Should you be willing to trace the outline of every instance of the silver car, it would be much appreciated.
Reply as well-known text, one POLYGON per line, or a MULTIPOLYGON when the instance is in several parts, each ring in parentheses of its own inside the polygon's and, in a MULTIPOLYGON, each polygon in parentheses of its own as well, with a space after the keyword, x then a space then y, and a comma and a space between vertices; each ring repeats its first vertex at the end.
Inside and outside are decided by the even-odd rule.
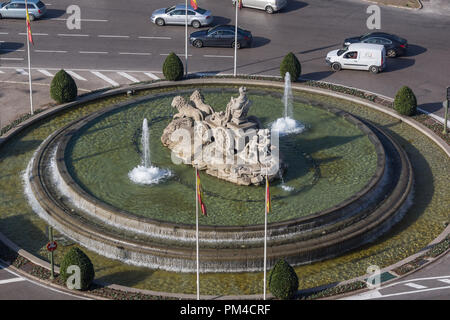
MULTIPOLYGON (((0 18, 13 18, 26 19, 25 0, 12 0, 6 2, 0 3, 0 18)), ((42 1, 38 0, 27 0, 27 4, 29 16, 31 21, 36 20, 34 19, 41 18, 45 14, 47 9, 45 5, 42 1)))
MULTIPOLYGON (((185 24, 186 8, 184 4, 180 4, 172 7, 158 9, 153 12, 151 17, 151 21, 159 26, 163 26, 167 24, 181 25, 185 24)), ((195 10, 190 6, 188 6, 188 24, 195 28, 197 28, 210 25, 213 21, 213 17, 211 11, 200 8, 198 8, 195 10)))
MULTIPOLYGON (((270 14, 279 11, 287 5, 287 0, 242 0, 242 6, 245 7, 258 9, 263 10, 270 14)), ((235 5, 239 1, 237 0, 232 0, 233 5, 235 5)))

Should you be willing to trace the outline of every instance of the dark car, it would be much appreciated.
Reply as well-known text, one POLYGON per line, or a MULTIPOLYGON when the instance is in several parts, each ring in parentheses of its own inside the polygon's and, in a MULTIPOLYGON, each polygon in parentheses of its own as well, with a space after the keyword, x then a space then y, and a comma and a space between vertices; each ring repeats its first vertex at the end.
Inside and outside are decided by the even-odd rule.
MULTIPOLYGON (((208 46, 233 47, 234 49, 235 43, 235 26, 229 25, 221 25, 205 30, 195 32, 190 35, 190 43, 195 47, 200 48, 204 46, 208 46)), ((236 47, 239 48, 247 47, 251 47, 252 42, 253 40, 251 32, 238 28, 237 43, 236 47)))
POLYGON ((347 46, 352 43, 365 43, 380 44, 384 45, 386 51, 386 55, 391 58, 406 54, 408 44, 407 40, 399 37, 395 35, 382 32, 372 32, 362 36, 354 37, 345 39, 344 46, 347 46))

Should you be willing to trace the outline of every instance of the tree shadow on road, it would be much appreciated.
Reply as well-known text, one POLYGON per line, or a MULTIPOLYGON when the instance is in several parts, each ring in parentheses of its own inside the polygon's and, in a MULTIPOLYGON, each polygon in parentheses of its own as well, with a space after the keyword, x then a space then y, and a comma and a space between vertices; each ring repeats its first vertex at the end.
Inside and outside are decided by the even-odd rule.
POLYGON ((418 105, 418 109, 419 108, 426 111, 434 113, 435 112, 443 108, 442 102, 434 102, 430 103, 427 103, 418 105))

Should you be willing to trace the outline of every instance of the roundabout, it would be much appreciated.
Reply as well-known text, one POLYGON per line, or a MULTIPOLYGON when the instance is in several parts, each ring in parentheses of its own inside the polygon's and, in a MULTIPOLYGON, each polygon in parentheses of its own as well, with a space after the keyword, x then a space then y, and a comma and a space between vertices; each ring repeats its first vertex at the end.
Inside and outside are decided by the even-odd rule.
MULTIPOLYGON (((287 149, 295 150, 285 158, 301 165, 300 173, 288 168, 284 182, 295 189, 289 192, 281 188, 282 181, 272 182, 274 211, 269 217, 269 258, 272 262, 283 256, 296 266, 297 273, 305 276, 301 287, 306 288, 363 274, 369 262, 386 266, 413 253, 442 231, 443 225, 432 222, 445 220, 445 211, 434 198, 440 193, 427 194, 413 187, 413 180, 423 181, 431 177, 422 174, 425 162, 420 161, 423 157, 416 147, 433 149, 435 156, 441 154, 445 164, 445 154, 406 124, 395 122, 389 117, 347 101, 314 94, 295 86, 295 119, 307 124, 308 129, 299 135, 299 141, 285 140, 287 149), (282 203, 308 196, 314 199, 315 191, 334 195, 326 203, 310 202, 316 205, 310 207, 300 200, 291 208, 282 203), (318 146, 315 134, 330 136, 332 131, 335 136, 351 138, 318 146), (433 232, 416 234, 415 228, 427 228, 433 232), (319 279, 316 269, 329 275, 319 279), (410 143, 405 143, 404 134, 409 135, 410 143), (295 144, 303 153, 289 147, 295 144), (327 186, 337 191, 325 191, 327 186)), ((169 152, 154 146, 159 142, 157 133, 169 122, 172 112, 167 104, 173 96, 171 85, 168 89, 148 88, 136 98, 114 97, 100 103, 89 103, 60 113, 32 127, 13 139, 29 139, 37 137, 43 141, 20 156, 23 169, 29 164, 28 176, 30 190, 36 201, 32 206, 39 215, 72 240, 65 241, 69 247, 78 242, 91 250, 95 266, 100 270, 101 279, 126 285, 131 283, 119 275, 135 270, 144 277, 133 286, 161 291, 188 293, 193 291, 188 279, 192 279, 193 225, 194 217, 192 205, 186 206, 186 217, 159 209, 156 200, 150 211, 149 205, 121 207, 122 200, 114 203, 104 195, 140 189, 143 199, 152 195, 148 187, 122 183, 121 187, 102 190, 113 183, 100 178, 99 169, 112 162, 125 173, 137 165, 142 151, 138 143, 143 115, 149 119, 150 143, 158 167, 168 167, 169 152), (73 191, 73 199, 82 200, 84 209, 95 206, 94 214, 87 214, 61 192, 73 191), (110 153, 89 155, 85 150, 100 141, 110 153), (58 190, 53 180, 56 172, 66 186, 58 190), (133 267, 113 260, 153 268, 133 267), (122 138, 118 141, 110 134, 114 131, 122 138), (114 261, 92 253, 99 251, 114 261), (47 165, 55 155, 55 166, 47 165), (173 282, 183 279, 181 287, 173 282), (124 149, 111 151, 114 145, 124 149), (45 211, 36 210, 38 203, 45 211), (89 182, 86 177, 96 178, 89 182)), ((211 213, 201 221, 201 251, 202 285, 209 294, 246 294, 258 292, 261 274, 257 271, 262 267, 261 226, 264 211, 263 194, 254 186, 233 186, 228 188, 254 188, 247 192, 226 193, 221 185, 215 185, 217 178, 202 175, 208 208, 211 213), (245 215, 232 215, 234 206, 243 208, 245 215), (223 288, 225 277, 234 288, 223 288)), ((263 82, 248 87, 250 99, 254 102, 253 112, 261 118, 268 112, 256 102, 263 101, 271 111, 278 104, 279 113, 274 112, 262 122, 267 125, 282 114, 281 92, 277 83, 263 82)), ((191 79, 174 91, 185 94, 200 86, 208 103, 215 106, 220 105, 236 92, 236 81, 202 84, 191 79)), ((187 200, 173 202, 174 208, 185 208, 179 204, 193 201, 192 170, 173 167, 174 176, 156 187, 184 190, 187 200)), ((39 255, 39 248, 33 245, 45 224, 25 205, 21 212, 28 211, 25 221, 33 221, 31 229, 29 223, 16 224, 38 236, 23 247, 39 255)), ((12 158, 1 163, 11 173, 12 158)), ((441 163, 432 161, 431 165, 447 174, 441 163)), ((122 174, 113 167, 114 179, 122 174)), ((20 221, 19 217, 12 215, 10 221, 20 221)), ((5 233, 16 241, 12 233, 5 233)), ((11 192, 17 196, 18 188, 11 192)))

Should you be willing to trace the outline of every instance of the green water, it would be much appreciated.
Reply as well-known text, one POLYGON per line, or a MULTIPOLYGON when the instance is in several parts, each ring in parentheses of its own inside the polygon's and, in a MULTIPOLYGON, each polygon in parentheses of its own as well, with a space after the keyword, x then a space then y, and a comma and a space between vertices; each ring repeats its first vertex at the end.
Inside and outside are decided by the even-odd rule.
MULTIPOLYGON (((448 182, 450 178, 450 160, 433 142, 415 130, 395 119, 356 104, 317 95, 303 94, 301 98, 333 105, 377 124, 393 136, 405 149, 412 163, 415 176, 415 191, 414 204, 408 211, 404 219, 387 234, 374 243, 337 258, 296 268, 300 281, 300 288, 308 288, 332 282, 345 280, 364 274, 368 266, 374 264, 383 267, 391 264, 419 251, 444 230, 444 223, 449 221, 450 200, 448 182)), ((45 246, 46 242, 45 223, 36 216, 26 202, 21 181, 21 174, 31 157, 33 152, 48 135, 71 120, 113 103, 127 98, 108 99, 100 104, 90 104, 80 109, 62 113, 58 116, 42 123, 27 130, 0 149, 0 231, 20 246, 34 254, 46 259, 45 246)), ((140 288, 173 292, 195 293, 195 274, 180 274, 130 266, 102 257, 85 249, 95 266, 97 279, 140 288)), ((262 289, 262 273, 202 274, 200 282, 201 294, 245 294, 260 293, 262 289)), ((56 256, 57 263, 70 245, 70 241, 60 241, 56 256)), ((321 177, 332 177, 332 171, 325 170, 326 163, 321 163, 321 177)), ((137 163, 139 158, 134 150, 137 163)), ((325 195, 320 199, 325 199, 329 195, 325 195)))
MULTIPOLYGON (((124 108, 94 121, 84 128, 73 141, 66 155, 68 165, 73 177, 93 196, 115 207, 133 214, 164 221, 195 224, 195 184, 193 167, 186 165, 175 165, 171 160, 170 150, 162 145, 160 138, 165 127, 170 123, 174 110, 170 106, 173 95, 124 108), (129 180, 128 173, 141 162, 140 139, 143 118, 148 119, 150 130, 150 144, 152 165, 171 170, 173 176, 160 184, 150 185, 138 185, 129 180)), ((294 190, 286 191, 281 188, 281 180, 272 184, 273 211, 270 215, 269 222, 281 221, 303 216, 329 208, 345 200, 364 187, 374 174, 377 158, 373 144, 357 127, 338 116, 306 103, 296 102, 294 106, 295 118, 305 123, 308 129, 303 133, 280 138, 280 153, 288 168, 284 177, 284 184, 294 190)), ((202 186, 205 191, 205 203, 208 209, 208 217, 202 216, 201 225, 247 225, 264 223, 264 186, 241 186, 201 173, 202 186)), ((253 103, 249 113, 261 119, 263 127, 267 127, 285 112, 280 97, 249 92, 249 98, 253 103)), ((213 106, 216 111, 224 110, 232 95, 236 95, 235 91, 204 93, 205 101, 213 106)))

